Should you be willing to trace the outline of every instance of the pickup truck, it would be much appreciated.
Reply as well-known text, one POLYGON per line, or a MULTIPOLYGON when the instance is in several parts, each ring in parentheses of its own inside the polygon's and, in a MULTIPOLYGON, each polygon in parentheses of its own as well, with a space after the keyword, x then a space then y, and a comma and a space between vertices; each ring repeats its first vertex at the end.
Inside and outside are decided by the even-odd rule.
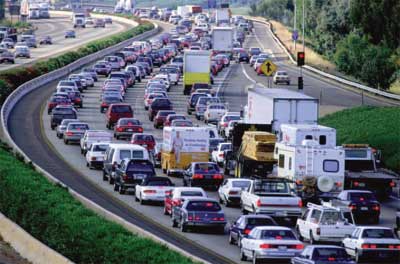
POLYGON ((223 104, 217 103, 213 103, 208 105, 204 113, 204 120, 206 124, 211 123, 217 123, 220 119, 227 111, 227 109, 225 105, 223 104))
POLYGON ((356 227, 354 223, 354 219, 350 210, 342 208, 338 208, 327 205, 328 204, 319 205, 308 203, 307 205, 307 209, 304 213, 301 218, 297 219, 296 228, 301 240, 308 240, 310 244, 314 244, 317 242, 340 242, 347 236, 351 235, 356 227))
POLYGON ((241 193, 240 203, 243 214, 247 214, 249 212, 255 214, 264 214, 269 215, 275 218, 283 218, 281 219, 289 218, 294 222, 301 216, 302 208, 302 202, 301 198, 295 195, 290 188, 290 182, 281 178, 272 178, 253 180, 247 190, 243 190, 241 193))
POLYGON ((87 152, 90 148, 93 143, 101 142, 105 143, 109 143, 112 141, 113 135, 107 131, 99 130, 87 130, 84 135, 80 140, 81 155, 86 155, 87 152))

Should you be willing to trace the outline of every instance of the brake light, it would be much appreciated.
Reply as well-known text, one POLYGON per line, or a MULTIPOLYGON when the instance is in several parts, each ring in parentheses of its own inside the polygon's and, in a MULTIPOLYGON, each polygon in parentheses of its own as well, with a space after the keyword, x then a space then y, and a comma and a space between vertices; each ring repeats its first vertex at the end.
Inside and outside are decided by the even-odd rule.
POLYGON ((108 104, 103 102, 101 105, 102 107, 106 107, 107 105, 108 104))
POLYGON ((374 244, 372 244, 368 246, 372 249, 376 249, 378 247, 374 244))
POLYGON ((298 207, 303 207, 303 203, 301 199, 298 201, 298 207))
POLYGON ((223 176, 220 174, 215 174, 214 176, 213 174, 213 179, 223 179, 223 176))
POLYGON ((223 127, 227 127, 228 124, 227 123, 223 123, 222 125, 223 127))
POLYGON ((119 132, 122 132, 123 130, 123 128, 122 127, 118 127, 116 130, 119 132))
POLYGON ((80 102, 82 100, 79 98, 75 98, 76 103, 77 102, 80 102))
POLYGON ((397 184, 393 181, 391 182, 390 183, 390 187, 395 187, 396 185, 397 184))
POLYGON ((256 203, 257 207, 261 207, 262 205, 261 201, 259 198, 256 203))
POLYGON ((188 220, 191 221, 193 220, 193 217, 192 216, 188 216, 188 220))
POLYGON ((342 186, 342 182, 337 182, 334 184, 338 187, 341 187, 342 186))
POLYGON ((373 205, 372 208, 372 210, 376 211, 380 211, 380 206, 378 205, 373 205))
POLYGON ((229 191, 229 195, 237 195, 240 193, 237 191, 229 191))
POLYGON ((367 244, 362 244, 361 248, 364 249, 368 249, 369 247, 369 245, 367 244))
POLYGON ((195 179, 202 179, 205 177, 203 175, 199 174, 194 174, 192 178, 195 179))
POLYGON ((138 132, 143 132, 143 128, 141 127, 139 127, 138 130, 138 132))
POLYGON ((144 193, 149 194, 153 194, 157 192, 154 190, 144 190, 144 193))
POLYGON ((96 157, 91 157, 91 161, 96 161, 96 157))
POLYGON ((350 204, 349 207, 350 210, 356 210, 357 208, 357 206, 353 204, 350 204))
POLYGON ((356 187, 358 187, 359 186, 359 182, 355 182, 352 184, 356 187))
POLYGON ((128 179, 128 176, 125 172, 122 176, 123 179, 126 180, 128 179))
POLYGON ((224 157, 224 153, 220 153, 218 156, 222 158, 224 157))
POLYGON ((399 249, 400 251, 400 245, 396 245, 396 249, 399 249))
POLYGON ((362 249, 376 249, 377 248, 376 244, 362 244, 362 249))
POLYGON ((243 233, 247 235, 251 232, 251 229, 244 229, 243 233))
POLYGON ((200 217, 199 216, 195 216, 195 220, 198 221, 200 220, 200 217))
POLYGON ((275 239, 280 240, 282 239, 282 236, 276 236, 275 239))
POLYGON ((260 244, 259 248, 260 247, 262 249, 267 249, 271 248, 271 245, 269 244, 260 244))
POLYGON ((328 261, 335 261, 335 258, 333 257, 328 257, 328 261))
POLYGON ((298 244, 294 246, 296 247, 295 248, 299 250, 300 250, 304 249, 304 245, 302 244, 298 244))
POLYGON ((68 136, 72 136, 73 134, 73 132, 69 132, 71 131, 64 133, 68 136))

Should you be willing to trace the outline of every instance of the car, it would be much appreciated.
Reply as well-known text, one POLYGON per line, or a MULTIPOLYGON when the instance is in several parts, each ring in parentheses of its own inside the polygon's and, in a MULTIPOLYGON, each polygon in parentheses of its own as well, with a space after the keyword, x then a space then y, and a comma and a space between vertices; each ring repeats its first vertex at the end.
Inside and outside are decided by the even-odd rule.
POLYGON ((175 186, 172 182, 168 177, 153 176, 143 179, 143 181, 135 186, 135 200, 139 202, 143 205, 144 204, 150 202, 164 202, 166 196, 170 194, 175 186))
POLYGON ((170 194, 166 195, 164 202, 164 214, 167 215, 172 215, 173 208, 177 206, 178 207, 180 207, 185 199, 187 198, 194 197, 207 197, 207 195, 205 191, 201 188, 197 187, 177 187, 172 190, 170 194))
POLYGON ((258 55, 252 55, 250 58, 249 65, 250 67, 254 67, 254 64, 259 57, 258 55))
POLYGON ((103 166, 104 159, 104 155, 107 149, 108 149, 109 143, 107 142, 96 142, 92 144, 91 144, 87 151, 85 156, 86 160, 86 166, 90 169, 96 168, 97 169, 101 169, 103 166))
POLYGON ((240 120, 231 120, 222 132, 222 136, 226 139, 230 140, 232 136, 232 132, 234 127, 236 123, 240 123, 242 121, 240 120))
POLYGON ((170 124, 171 127, 193 127, 194 125, 192 121, 188 120, 173 120, 170 124))
POLYGON ((225 215, 222 209, 216 200, 211 198, 195 197, 189 197, 182 203, 181 207, 175 206, 172 211, 172 215, 171 219, 173 228, 179 226, 182 232, 187 232, 188 228, 201 227, 206 227, 208 230, 212 228, 215 229, 218 234, 224 234, 225 230, 226 220, 225 215))
POLYGON ((39 42, 40 45, 49 45, 53 44, 51 36, 45 36, 41 38, 39 42))
POLYGON ((77 113, 75 109, 71 106, 57 105, 52 111, 50 121, 50 126, 52 130, 53 130, 61 123, 63 119, 77 119, 77 113))
POLYGON ((160 110, 154 118, 153 123, 154 128, 159 128, 163 127, 163 125, 167 116, 171 114, 176 114, 176 112, 171 110, 160 110))
POLYGON ((230 149, 232 149, 232 145, 231 143, 227 143, 223 142, 225 143, 220 143, 217 148, 217 149, 212 151, 211 156, 211 160, 216 163, 220 166, 221 166, 224 160, 224 151, 230 149))
POLYGON ((191 94, 197 92, 197 90, 201 89, 205 89, 209 90, 211 95, 213 96, 217 93, 216 92, 210 84, 206 83, 194 83, 192 86, 190 93, 191 94))
POLYGON ((148 110, 150 104, 152 103, 153 99, 158 98, 166 98, 167 96, 163 93, 159 93, 155 92, 157 93, 151 93, 147 94, 144 100, 144 109, 147 110, 148 110))
POLYGON ((153 151, 155 147, 156 143, 154 136, 151 134, 139 133, 136 133, 132 134, 130 141, 131 144, 134 144, 139 145, 145 148, 149 151, 153 151))
POLYGON ((229 239, 228 237, 229 244, 235 244, 241 247, 241 242, 242 238, 250 234, 251 230, 256 227, 261 226, 279 226, 272 217, 265 215, 257 215, 253 214, 251 215, 243 215, 238 218, 230 225, 229 232, 229 239))
POLYGON ((199 98, 202 97, 209 97, 209 95, 202 93, 195 92, 191 94, 187 104, 187 114, 190 115, 191 115, 194 110, 195 112, 195 107, 199 98))
POLYGON ((206 109, 203 115, 204 116, 204 120, 206 124, 211 123, 218 123, 218 122, 223 115, 227 112, 227 108, 226 108, 225 104, 219 103, 210 103, 212 104, 208 104, 206 109))
POLYGON ((332 245, 307 245, 301 254, 291 259, 291 264, 321 264, 325 263, 340 264, 356 264, 347 253, 343 247, 336 246, 332 245))
POLYGON ((108 63, 104 62, 97 62, 93 67, 95 71, 98 75, 102 75, 107 77, 111 72, 112 71, 111 67, 108 63))
POLYGON ((221 103, 220 99, 217 97, 201 96, 203 97, 199 97, 195 106, 195 115, 197 120, 203 119, 204 115, 204 113, 206 110, 208 104, 215 103, 221 103))
POLYGON ((105 28, 105 24, 106 24, 104 20, 105 19, 97 18, 94 22, 94 28, 96 28, 100 27, 105 28))
POLYGON ((104 20, 106 24, 112 24, 113 21, 111 17, 105 17, 104 20))
POLYGON ((66 129, 68 124, 72 122, 79 122, 79 120, 77 119, 63 119, 59 125, 57 127, 56 132, 56 136, 60 139, 64 138, 63 137, 63 135, 66 129))
POLYGON ((121 161, 121 162, 116 169, 115 172, 114 191, 121 193, 119 194, 123 194, 129 189, 135 189, 136 185, 140 184, 144 180, 151 177, 155 177, 156 173, 152 162, 148 160, 136 159, 128 159, 128 158, 121 161))
POLYGON ((261 67, 263 63, 264 63, 266 59, 264 58, 257 58, 255 62, 254 61, 254 65, 253 67, 255 71, 256 71, 258 75, 261 75, 262 74, 261 67))
POLYGON ((217 124, 217 129, 222 136, 225 129, 228 125, 230 121, 236 120, 237 121, 241 120, 241 117, 239 112, 228 112, 223 115, 220 120, 217 124))
POLYGON ((244 51, 239 51, 236 56, 236 62, 239 63, 243 62, 248 63, 250 62, 250 58, 247 52, 243 50, 244 51))
POLYGON ((138 119, 130 118, 120 118, 114 127, 114 137, 117 139, 124 138, 128 138, 130 139, 134 133, 141 133, 143 132, 143 128, 142 124, 138 119))
POLYGON ((28 46, 30 48, 37 48, 36 37, 34 35, 24 34, 22 35, 21 36, 21 42, 28 46))
POLYGON ((95 69, 94 68, 94 67, 90 68, 84 68, 81 73, 83 74, 87 74, 91 76, 96 83, 98 80, 98 75, 95 69))
POLYGON ((15 48, 15 58, 23 57, 26 58, 31 58, 30 50, 28 46, 24 45, 16 45, 15 48))
POLYGON ((8 51, 0 53, 0 63, 9 63, 14 64, 15 62, 15 55, 11 52, 8 51))
POLYGON ((70 99, 68 98, 57 96, 52 96, 49 100, 47 106, 47 113, 50 114, 55 107, 59 105, 72 105, 72 103, 70 99))
POLYGON ((304 244, 296 238, 296 236, 290 228, 281 226, 258 226, 253 228, 249 234, 241 239, 241 245, 240 252, 241 260, 244 261, 251 259, 255 263, 260 263, 261 260, 279 260, 283 261, 284 260, 288 261, 292 258, 300 255, 304 248, 304 244))
POLYGON ((290 78, 287 72, 285 71, 278 71, 274 74, 273 78, 273 82, 274 84, 285 83, 288 85, 290 85, 290 78))
POLYGON ((167 73, 171 82, 172 82, 176 85, 178 84, 180 76, 179 70, 176 67, 164 66, 160 68, 160 73, 167 73))
POLYGON ((66 31, 64 36, 66 37, 64 38, 76 38, 76 34, 74 30, 68 30, 66 31))
POLYGON ((252 56, 261 54, 262 51, 261 48, 257 47, 250 47, 249 52, 250 55, 252 56))
POLYGON ((83 108, 83 97, 82 99, 83 95, 78 91, 74 91, 71 95, 72 95, 71 98, 72 103, 74 106, 75 107, 83 108))
POLYGON ((109 143, 112 141, 112 135, 110 132, 102 130, 86 130, 83 136, 80 140, 80 144, 81 154, 85 155, 88 149, 90 149, 91 145, 96 142, 109 143))
POLYGON ((2 44, 8 49, 13 49, 15 45, 15 43, 13 39, 9 38, 5 38, 1 41, 1 45, 2 44))
POLYGON ((381 210, 381 206, 376 198, 374 193, 370 191, 364 190, 342 190, 338 195, 336 200, 332 200, 332 204, 336 206, 342 206, 350 209, 357 224, 360 223, 367 222, 375 224, 378 224, 381 210))
POLYGON ((357 263, 367 260, 370 261, 376 261, 376 263, 386 263, 390 262, 395 263, 399 263, 400 255, 400 241, 394 232, 392 228, 377 226, 358 226, 352 234, 343 239, 342 245, 350 256, 354 257, 357 263))
POLYGON ((183 185, 191 187, 194 186, 198 187, 199 186, 213 187, 217 189, 223 181, 224 177, 219 171, 219 168, 217 164, 213 162, 192 162, 187 169, 183 172, 183 185))
POLYGON ((116 104, 122 102, 122 97, 119 92, 118 93, 112 94, 106 94, 102 96, 102 101, 100 105, 100 113, 103 113, 108 109, 109 105, 114 104, 116 104))
POLYGON ((133 118, 133 111, 132 107, 128 104, 124 103, 119 103, 115 104, 110 104, 106 112, 106 128, 111 129, 120 118, 133 118))
POLYGON ((170 126, 172 121, 177 120, 184 120, 188 119, 183 115, 179 114, 171 114, 167 116, 164 122, 163 127, 165 127, 170 126))
POLYGON ((148 114, 150 122, 151 121, 153 121, 154 117, 157 115, 158 111, 163 110, 172 110, 173 108, 173 106, 170 100, 166 98, 155 98, 149 107, 148 114))
POLYGON ((81 122, 70 122, 72 123, 68 123, 67 127, 63 135, 63 140, 66 145, 67 145, 71 142, 80 142, 81 139, 84 135, 86 130, 89 130, 89 126, 87 123, 81 122))

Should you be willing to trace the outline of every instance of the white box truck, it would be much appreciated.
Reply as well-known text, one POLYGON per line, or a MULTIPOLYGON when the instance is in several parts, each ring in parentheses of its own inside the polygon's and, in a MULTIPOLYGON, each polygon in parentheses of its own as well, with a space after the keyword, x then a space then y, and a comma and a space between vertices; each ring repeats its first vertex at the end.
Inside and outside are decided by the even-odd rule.
POLYGON ((231 27, 214 27, 212 31, 212 49, 217 52, 232 52, 234 35, 234 29, 231 27))
POLYGON ((336 129, 320 125, 296 124, 281 124, 280 131, 278 135, 278 141, 282 143, 293 145, 301 145, 304 140, 313 140, 320 143, 318 144, 325 147, 329 147, 333 148, 336 147, 336 129))
POLYGON ((281 124, 317 124, 319 109, 319 103, 318 99, 306 95, 302 93, 284 89, 275 89, 260 88, 256 86, 248 89, 248 103, 245 112, 245 123, 260 124, 272 124, 272 132, 279 132, 281 124))
POLYGON ((181 16, 182 18, 186 16, 189 12, 190 14, 190 10, 188 6, 178 6, 177 9, 177 14, 181 16))
POLYGON ((193 84, 196 83, 205 83, 210 84, 210 76, 211 56, 211 52, 206 50, 202 51, 194 50, 184 50, 184 57, 183 74, 184 72, 183 81, 183 95, 189 95, 193 84))
POLYGON ((215 13, 216 25, 218 26, 224 24, 229 24, 230 22, 230 14, 228 9, 217 9, 215 13))
POLYGON ((75 28, 80 27, 85 28, 86 26, 86 15, 83 13, 73 13, 73 27, 75 28))

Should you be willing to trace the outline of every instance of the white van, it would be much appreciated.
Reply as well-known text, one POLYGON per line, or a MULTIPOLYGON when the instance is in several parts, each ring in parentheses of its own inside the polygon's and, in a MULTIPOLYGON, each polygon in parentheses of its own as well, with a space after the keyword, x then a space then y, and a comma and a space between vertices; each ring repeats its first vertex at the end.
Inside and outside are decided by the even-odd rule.
POLYGON ((103 171, 103 181, 109 181, 111 185, 114 183, 115 175, 115 170, 120 163, 124 159, 141 159, 150 160, 149 154, 146 148, 139 145, 133 144, 123 144, 116 143, 110 144, 105 154, 104 160, 103 171))

